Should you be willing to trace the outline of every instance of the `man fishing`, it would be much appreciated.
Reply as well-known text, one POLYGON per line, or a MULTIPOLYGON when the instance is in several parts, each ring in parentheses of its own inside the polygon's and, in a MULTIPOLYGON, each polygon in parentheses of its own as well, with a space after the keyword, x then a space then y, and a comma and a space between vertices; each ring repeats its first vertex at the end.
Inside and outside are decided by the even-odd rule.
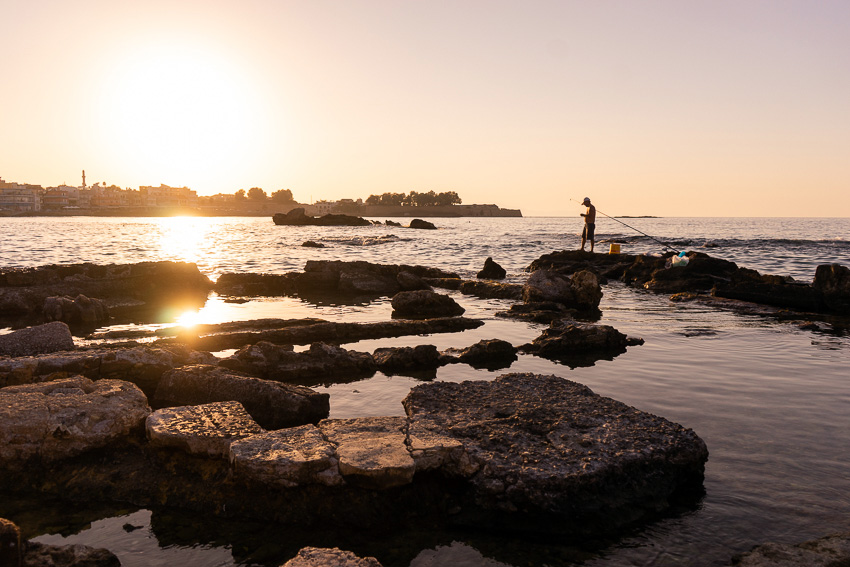
POLYGON ((590 242, 590 252, 593 252, 594 248, 594 237, 595 227, 596 209, 588 197, 585 197, 582 203, 582 205, 587 207, 586 212, 579 215, 584 217, 585 223, 581 238, 581 250, 584 251, 586 242, 588 239, 590 242))

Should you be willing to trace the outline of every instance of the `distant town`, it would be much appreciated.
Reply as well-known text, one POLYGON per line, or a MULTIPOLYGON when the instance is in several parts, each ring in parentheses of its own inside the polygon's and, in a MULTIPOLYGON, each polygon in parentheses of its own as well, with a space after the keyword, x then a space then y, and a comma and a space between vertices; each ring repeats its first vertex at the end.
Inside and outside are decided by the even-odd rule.
POLYGON ((355 214, 361 216, 417 216, 448 217, 459 216, 522 217, 518 209, 503 209, 494 204, 463 205, 460 197, 455 191, 433 192, 385 193, 362 199, 321 200, 307 204, 297 202, 290 189, 280 189, 269 194, 262 188, 241 189, 231 194, 220 193, 212 196, 200 196, 189 187, 153 186, 141 186, 137 189, 124 188, 99 182, 87 186, 84 170, 80 186, 61 185, 53 187, 5 181, 0 177, 0 216, 63 216, 80 215, 103 216, 166 216, 182 214, 208 216, 266 216, 300 207, 309 215, 319 216, 327 214, 355 214))

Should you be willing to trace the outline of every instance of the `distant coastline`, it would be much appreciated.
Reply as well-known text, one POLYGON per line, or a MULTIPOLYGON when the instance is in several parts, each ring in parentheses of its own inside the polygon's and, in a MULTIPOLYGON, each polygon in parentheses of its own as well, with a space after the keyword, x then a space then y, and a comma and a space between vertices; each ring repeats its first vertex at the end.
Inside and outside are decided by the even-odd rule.
POLYGON ((348 207, 337 207, 329 211, 320 205, 293 203, 280 204, 267 202, 254 203, 248 202, 241 206, 227 207, 125 207, 103 208, 67 208, 55 210, 23 211, 8 211, 0 210, 0 217, 61 217, 80 216, 103 217, 159 217, 182 216, 217 217, 233 216, 256 217, 271 216, 277 213, 285 213, 295 208, 304 208, 307 215, 318 216, 330 213, 342 213, 366 217, 447 217, 523 217, 520 209, 503 209, 494 204, 470 205, 416 206, 355 205, 348 207))

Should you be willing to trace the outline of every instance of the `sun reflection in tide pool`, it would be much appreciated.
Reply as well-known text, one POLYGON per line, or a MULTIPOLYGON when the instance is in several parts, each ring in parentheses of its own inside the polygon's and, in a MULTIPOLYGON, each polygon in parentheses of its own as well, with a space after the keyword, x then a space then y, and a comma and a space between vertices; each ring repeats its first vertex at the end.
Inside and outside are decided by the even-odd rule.
POLYGON ((209 297, 204 306, 199 309, 190 309, 183 312, 174 320, 177 324, 186 328, 190 328, 200 324, 216 324, 226 322, 232 320, 234 308, 232 304, 226 303, 223 298, 214 294, 209 297))

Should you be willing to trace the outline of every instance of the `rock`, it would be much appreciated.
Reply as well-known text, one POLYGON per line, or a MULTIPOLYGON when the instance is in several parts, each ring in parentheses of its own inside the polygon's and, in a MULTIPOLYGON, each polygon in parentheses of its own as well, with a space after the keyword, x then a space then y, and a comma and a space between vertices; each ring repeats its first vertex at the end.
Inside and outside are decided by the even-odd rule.
POLYGON ((75 346, 69 327, 66 323, 59 321, 49 323, 15 331, 0 336, 0 355, 16 357, 27 356, 69 350, 73 350, 75 346))
POLYGON ((670 506, 676 495, 701 493, 708 451, 703 441, 691 430, 597 394, 585 386, 554 376, 507 374, 493 381, 433 382, 414 387, 402 403, 410 420, 410 434, 424 432, 460 441, 478 470, 469 480, 475 505, 458 512, 457 523, 469 523, 479 528, 511 525, 514 529, 550 533, 569 530, 572 534, 609 532, 644 517, 651 517, 670 506))
POLYGON ((340 272, 337 287, 338 292, 348 295, 374 295, 379 296, 383 295, 390 296, 397 292, 400 288, 396 278, 390 276, 380 275, 370 270, 345 270, 340 272))
POLYGON ((230 447, 230 461, 236 474, 253 482, 274 486, 280 486, 288 488, 313 484, 335 486, 345 483, 340 475, 334 446, 326 440, 315 426, 310 425, 303 426, 255 435, 232 443, 230 447))
POLYGON ((612 358, 626 351, 627 346, 644 344, 642 339, 631 339, 610 326, 579 323, 568 319, 552 321, 549 328, 530 343, 518 347, 522 351, 552 360, 569 363, 574 366, 582 366, 591 365, 601 358, 612 358))
POLYGON ((830 535, 814 540, 795 545, 768 543, 758 546, 749 552, 740 555, 734 558, 731 564, 737 567, 838 567, 850 565, 850 532, 844 532, 830 535))
POLYGON ((386 374, 394 374, 432 369, 439 367, 441 363, 440 354, 435 345, 419 345, 415 347, 388 347, 376 349, 372 356, 379 369, 386 374))
POLYGON ((437 278, 423 278, 424 281, 431 286, 447 289, 458 290, 461 286, 465 282, 458 277, 450 278, 443 278, 439 277, 437 278))
POLYGON ((415 464, 405 444, 405 429, 408 421, 402 417, 370 417, 364 418, 325 420, 319 423, 319 427, 325 438, 336 447, 336 454, 339 460, 339 470, 346 482, 375 490, 381 490, 411 483, 415 470, 415 464))
POLYGON ((343 551, 337 548, 321 548, 307 547, 300 550, 297 556, 287 562, 281 567, 382 567, 380 563, 373 557, 361 558, 348 551, 343 551))
POLYGON ((550 270, 537 270, 531 274, 523 288, 522 300, 528 303, 546 301, 561 303, 567 307, 585 310, 596 310, 601 300, 602 292, 596 275, 586 270, 576 272, 571 278, 550 270))
POLYGON ((498 283, 487 281, 468 281, 461 282, 458 288, 463 294, 472 295, 486 299, 507 299, 518 300, 522 298, 523 286, 518 284, 510 284, 498 283))
POLYGON ((306 262, 303 274, 298 274, 296 283, 299 294, 306 297, 313 295, 324 295, 336 293, 347 295, 392 295, 401 289, 402 281, 411 279, 406 275, 399 281, 399 274, 406 272, 420 278, 458 278, 457 274, 433 268, 418 266, 375 264, 363 261, 346 262, 342 261, 312 260, 306 262))
POLYGON ((398 222, 389 220, 385 220, 385 225, 388 226, 401 227, 402 225, 398 222))
POLYGON ((437 228, 433 223, 419 219, 412 219, 409 225, 409 228, 434 230, 437 228))
POLYGON ((504 269, 491 258, 493 257, 488 257, 485 261, 483 269, 479 271, 476 277, 483 279, 504 279, 506 276, 506 270, 504 269))
POLYGON ((837 264, 828 264, 817 267, 812 287, 822 295, 824 304, 829 311, 841 314, 850 314, 850 268, 837 264))
POLYGON ((397 275, 396 280, 399 286, 400 290, 404 291, 423 290, 421 289, 432 290, 431 286, 420 277, 408 271, 402 270, 397 275))
POLYGON ((80 294, 75 299, 65 296, 46 297, 42 311, 47 321, 61 321, 71 324, 95 325, 106 321, 110 318, 108 308, 103 301, 80 294))
POLYGON ((497 312, 496 315, 500 317, 511 318, 539 323, 550 323, 556 320, 574 315, 578 311, 575 309, 569 309, 561 303, 549 301, 542 302, 532 302, 512 305, 507 311, 497 312))
POLYGON ((517 349, 507 341, 496 339, 483 340, 461 351, 457 357, 458 361, 467 364, 476 368, 485 368, 489 370, 494 370, 509 367, 517 358, 516 353, 517 349))
MULTIPOLYGON (((717 258, 713 258, 703 253, 697 252, 691 252, 686 255, 689 261, 687 265, 679 267, 667 267, 666 262, 673 256, 665 254, 664 267, 658 267, 658 259, 648 265, 656 267, 650 273, 650 279, 643 284, 644 289, 661 293, 675 293, 687 291, 709 291, 718 283, 722 284, 729 281, 740 270, 735 263, 717 258)), ((635 277, 634 265, 629 271, 629 277, 635 277)))
POLYGON ((318 243, 314 241, 310 240, 303 242, 301 246, 303 247, 320 248, 325 248, 326 246, 322 243, 318 243))
POLYGON ((106 549, 92 547, 79 544, 64 546, 51 545, 32 542, 28 542, 23 565, 27 567, 121 567, 120 561, 113 553, 106 549))
POLYGON ((230 444, 237 440, 265 432, 247 412, 240 402, 233 401, 159 409, 148 416, 145 423, 146 433, 152 447, 167 447, 176 448, 195 455, 229 458, 230 444))
POLYGON ((163 375, 154 399, 155 406, 166 407, 205 404, 216 402, 233 401, 240 402, 255 421, 265 429, 272 430, 317 422, 329 414, 329 395, 316 392, 308 388, 245 375, 222 368, 208 365, 193 365, 171 370, 163 375))
POLYGON ((371 354, 349 350, 319 342, 311 344, 309 350, 295 353, 290 345, 280 346, 263 341, 256 344, 244 347, 231 356, 218 362, 220 366, 271 380, 294 383, 316 382, 334 377, 343 377, 351 380, 371 376, 378 369, 371 354))
POLYGON ((295 208, 285 214, 281 213, 276 213, 273 217, 274 225, 301 226, 372 226, 371 222, 360 217, 341 214, 327 214, 321 217, 313 217, 305 214, 305 208, 295 208))
MULTIPOLYGON (((262 325, 253 330, 248 326, 239 331, 229 332, 215 329, 228 329, 226 325, 211 326, 198 337, 181 337, 181 341, 195 348, 214 352, 222 350, 240 348, 245 345, 266 341, 276 344, 297 345, 319 342, 350 343, 362 340, 437 333, 458 332, 479 327, 484 324, 482 321, 460 317, 439 317, 425 320, 394 320, 370 323, 330 322, 314 319, 294 320, 273 325, 262 325)), ((175 344, 174 339, 164 339, 153 344, 170 347, 175 344)))
POLYGON ((89 298, 97 298, 107 303, 112 311, 123 302, 130 300, 150 305, 165 303, 178 299, 204 300, 212 287, 210 280, 200 272, 194 263, 162 261, 112 265, 76 264, 44 266, 35 268, 0 269, 0 304, 17 304, 24 309, 18 313, 40 314, 48 297, 57 296, 75 297, 81 294, 89 298), (8 298, 3 299, 6 291, 19 291, 8 298))
POLYGON ((0 565, 11 567, 20 567, 22 563, 22 543, 20 530, 16 524, 4 518, 0 518, 0 565))
POLYGON ((403 291, 398 293, 392 298, 393 316, 398 317, 427 318, 460 316, 465 312, 464 308, 448 295, 440 294, 427 290, 415 290, 413 291, 403 291))
POLYGON ((0 463, 9 466, 22 465, 31 458, 37 457, 46 462, 59 460, 114 443, 142 430, 143 424, 150 411, 144 394, 132 383, 116 380, 100 380, 95 382, 81 376, 42 383, 0 388, 0 463))
POLYGON ((570 275, 582 270, 592 271, 597 275, 620 279, 624 271, 635 262, 638 256, 623 253, 619 254, 611 254, 590 252, 579 250, 569 250, 546 254, 535 260, 526 268, 527 273, 543 269, 555 271, 564 275, 570 275))
POLYGON ((261 296, 288 296, 297 294, 297 285, 296 281, 300 274, 293 273, 279 274, 228 273, 224 273, 217 280, 214 287, 215 291, 222 295, 261 296))

